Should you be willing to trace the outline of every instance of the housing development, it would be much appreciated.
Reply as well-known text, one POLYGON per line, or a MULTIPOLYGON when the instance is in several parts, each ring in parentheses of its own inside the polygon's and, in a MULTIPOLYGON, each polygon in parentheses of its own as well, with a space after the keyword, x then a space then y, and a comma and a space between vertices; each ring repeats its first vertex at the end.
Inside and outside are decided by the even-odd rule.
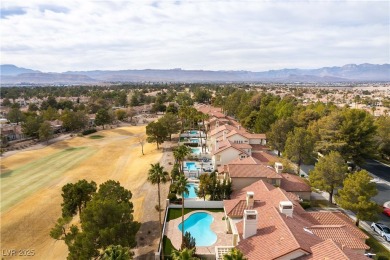
POLYGON ((386 235, 388 192, 377 191, 385 184, 386 175, 380 178, 362 169, 370 158, 388 160, 389 131, 388 100, 389 87, 385 84, 378 89, 338 87, 316 88, 299 86, 280 88, 274 86, 206 85, 202 84, 165 86, 156 84, 149 86, 132 85, 91 87, 85 86, 67 87, 68 91, 86 94, 70 97, 61 96, 65 87, 55 87, 59 96, 52 96, 53 89, 24 87, 2 89, 1 111, 2 159, 1 205, 2 215, 2 254, 5 259, 16 257, 15 248, 24 247, 26 257, 85 259, 100 257, 104 259, 114 252, 124 254, 123 258, 150 259, 170 258, 183 259, 185 253, 195 259, 303 259, 361 259, 387 257, 390 239, 386 235), (361 100, 348 98, 353 93, 365 91, 361 100), (374 109, 362 106, 359 102, 373 105, 374 109), (328 101, 320 101, 325 90, 328 101), (22 93, 30 99, 17 98, 22 93), (352 184, 354 190, 351 195, 348 187, 352 184), (336 96, 344 97, 336 103, 336 96))

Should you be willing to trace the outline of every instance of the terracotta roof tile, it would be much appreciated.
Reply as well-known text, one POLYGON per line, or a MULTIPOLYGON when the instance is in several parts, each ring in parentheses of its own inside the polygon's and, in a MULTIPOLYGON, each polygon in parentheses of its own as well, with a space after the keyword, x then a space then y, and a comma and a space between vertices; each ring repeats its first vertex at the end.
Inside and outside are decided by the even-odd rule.
POLYGON ((228 164, 228 166, 227 173, 228 171, 230 177, 233 178, 243 178, 252 177, 274 179, 280 179, 282 178, 280 174, 276 173, 276 171, 271 167, 269 167, 265 165, 260 164, 254 165, 234 165, 228 164))
POLYGON ((298 258, 300 260, 323 260, 327 259, 331 260, 335 259, 340 260, 365 260, 370 259, 364 255, 358 254, 352 250, 347 248, 342 249, 337 243, 330 239, 328 239, 311 247, 312 254, 310 255, 298 258))
MULTIPOLYGON (((252 153, 252 157, 256 158, 258 160, 263 163, 276 162, 281 159, 264 151, 257 152, 253 151, 254 149, 253 147, 252 153)), ((252 147, 254 146, 253 144, 252 147)))
POLYGON ((309 219, 313 226, 314 225, 346 225, 350 232, 356 236, 363 239, 368 239, 368 236, 354 225, 354 222, 347 216, 344 213, 340 212, 330 212, 320 211, 318 212, 306 212, 304 213, 306 218, 309 219))
POLYGON ((244 159, 238 158, 233 160, 229 162, 229 165, 233 165, 231 164, 238 165, 247 165, 260 164, 261 162, 255 158, 251 156, 250 157, 242 158, 244 159))
POLYGON ((296 175, 290 174, 281 174, 282 178, 280 187, 285 190, 289 192, 309 192, 311 191, 311 187, 300 177, 296 175))
POLYGON ((296 251, 307 252, 308 256, 300 259, 312 259, 308 257, 320 255, 327 252, 322 252, 322 247, 332 246, 332 244, 322 244, 324 240, 330 238, 345 245, 345 255, 354 254, 353 252, 347 250, 348 247, 356 249, 364 249, 368 248, 364 243, 364 238, 357 236, 358 232, 349 219, 346 219, 345 216, 334 212, 306 212, 299 204, 290 193, 262 181, 258 181, 238 191, 234 191, 229 201, 224 201, 225 212, 231 217, 236 218, 242 218, 243 213, 246 208, 246 193, 250 191, 254 193, 254 201, 253 210, 257 210, 259 216, 259 220, 257 226, 257 232, 254 236, 244 239, 242 238, 243 226, 243 222, 241 221, 235 224, 241 237, 238 247, 248 259, 275 259, 296 251), (289 217, 279 212, 279 202, 290 200, 294 206, 293 217, 289 217), (314 249, 316 254, 311 255, 314 249))
POLYGON ((313 226, 309 228, 311 231, 319 237, 325 240, 327 239, 331 239, 334 241, 351 249, 362 249, 366 250, 370 248, 359 238, 352 234, 346 226, 342 226, 336 225, 334 226, 313 226))

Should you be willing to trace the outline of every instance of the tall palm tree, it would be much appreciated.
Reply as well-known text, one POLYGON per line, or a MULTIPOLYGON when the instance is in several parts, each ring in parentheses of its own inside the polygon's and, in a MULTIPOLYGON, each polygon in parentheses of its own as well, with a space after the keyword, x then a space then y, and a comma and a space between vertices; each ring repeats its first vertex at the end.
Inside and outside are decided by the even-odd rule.
POLYGON ((239 250, 235 248, 232 248, 228 253, 223 256, 223 260, 245 260, 248 258, 244 258, 244 257, 243 253, 239 250))
POLYGON ((104 251, 100 258, 100 259, 105 260, 128 260, 132 259, 131 253, 130 253, 129 249, 120 245, 109 245, 104 251))
POLYGON ((147 180, 153 185, 157 184, 158 188, 158 204, 159 218, 160 230, 160 234, 162 234, 161 212, 160 195, 160 183, 165 183, 168 181, 168 177, 169 175, 167 171, 164 171, 164 167, 162 166, 158 163, 154 164, 151 164, 151 167, 148 172, 148 176, 147 180))
POLYGON ((191 153, 191 149, 188 147, 184 145, 179 145, 173 152, 173 156, 174 154, 175 159, 180 165, 180 170, 182 174, 183 172, 183 162, 186 156, 187 156, 191 153))
POLYGON ((182 197, 182 223, 181 227, 182 235, 182 245, 183 247, 184 239, 184 196, 185 192, 187 194, 189 193, 188 186, 189 183, 187 178, 182 174, 178 177, 178 178, 175 184, 176 192, 176 194, 180 194, 182 197))
POLYGON ((175 250, 174 249, 171 255, 173 260, 198 260, 199 258, 193 256, 194 252, 194 249, 191 249, 185 248, 179 251, 175 250))

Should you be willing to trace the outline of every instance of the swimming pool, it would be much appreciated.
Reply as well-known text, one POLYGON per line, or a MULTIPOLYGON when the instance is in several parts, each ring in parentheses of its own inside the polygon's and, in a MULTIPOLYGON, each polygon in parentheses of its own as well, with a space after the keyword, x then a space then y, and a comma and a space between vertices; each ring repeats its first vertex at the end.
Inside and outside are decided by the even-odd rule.
POLYGON ((201 152, 200 148, 191 148, 192 154, 200 154, 201 152))
POLYGON ((197 139, 190 139, 190 142, 193 143, 198 143, 200 141, 197 139))
POLYGON ((186 162, 186 166, 189 171, 194 171, 198 170, 196 166, 195 162, 186 162))
POLYGON ((197 198, 197 195, 195 191, 195 188, 199 188, 197 187, 199 186, 193 183, 189 183, 187 187, 189 192, 188 194, 184 193, 184 198, 197 198))
MULTIPOLYGON (((190 215, 184 222, 184 232, 190 232, 191 236, 195 238, 195 242, 196 246, 209 246, 213 244, 217 241, 217 237, 215 233, 211 230, 210 226, 214 219, 211 215, 205 212, 198 212, 190 215)), ((181 232, 182 223, 177 226, 181 232)))
POLYGON ((190 134, 195 135, 193 134, 198 134, 198 131, 192 130, 191 129, 190 134))

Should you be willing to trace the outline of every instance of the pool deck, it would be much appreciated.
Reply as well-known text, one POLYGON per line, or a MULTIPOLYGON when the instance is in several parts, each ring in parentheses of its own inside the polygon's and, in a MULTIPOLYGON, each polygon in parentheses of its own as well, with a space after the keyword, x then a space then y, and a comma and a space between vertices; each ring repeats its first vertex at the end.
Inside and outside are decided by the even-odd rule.
MULTIPOLYGON (((233 236, 232 234, 226 234, 226 225, 224 220, 221 219, 224 217, 224 212, 212 212, 205 210, 197 210, 191 212, 184 215, 185 220, 192 214, 198 212, 205 212, 213 216, 214 220, 211 224, 211 228, 213 232, 217 234, 217 242, 210 246, 204 246, 196 247, 196 254, 215 254, 215 246, 232 246, 233 236)), ((178 227, 181 222, 181 217, 170 221, 166 223, 165 232, 164 234, 171 240, 172 244, 176 249, 180 249, 181 243, 181 232, 178 227)))

